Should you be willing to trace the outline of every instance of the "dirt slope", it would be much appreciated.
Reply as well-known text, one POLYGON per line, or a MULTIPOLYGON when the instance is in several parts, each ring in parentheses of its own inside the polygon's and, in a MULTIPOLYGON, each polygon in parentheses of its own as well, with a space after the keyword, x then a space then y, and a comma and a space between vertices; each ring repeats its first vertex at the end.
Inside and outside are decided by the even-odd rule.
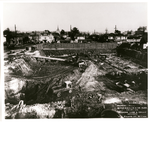
POLYGON ((96 77, 99 75, 103 75, 101 74, 103 73, 99 72, 98 68, 94 63, 90 62, 89 66, 87 68, 83 74, 82 74, 81 78, 77 81, 77 86, 78 84, 80 88, 81 87, 82 90, 89 91, 100 90, 104 90, 104 86, 102 82, 98 82, 95 78, 96 77))

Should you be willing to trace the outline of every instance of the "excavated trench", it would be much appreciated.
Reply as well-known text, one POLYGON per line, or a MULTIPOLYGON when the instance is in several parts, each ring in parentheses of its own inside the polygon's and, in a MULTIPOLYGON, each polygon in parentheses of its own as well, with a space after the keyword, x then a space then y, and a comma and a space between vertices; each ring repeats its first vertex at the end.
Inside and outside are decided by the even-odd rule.
POLYGON ((100 73, 94 72, 95 68, 88 68, 87 72, 82 73, 78 72, 78 70, 74 71, 77 73, 68 74, 65 78, 62 78, 62 76, 55 78, 48 78, 46 82, 42 83, 41 82, 37 83, 37 81, 26 81, 25 89, 24 94, 25 92, 25 99, 26 99, 25 103, 28 104, 27 100, 29 101, 33 99, 33 102, 38 103, 43 103, 51 101, 56 101, 58 97, 54 97, 52 94, 52 87, 57 86, 62 86, 62 82, 63 84, 65 80, 71 80, 75 86, 74 87, 74 88, 81 87, 79 88, 83 90, 81 91, 105 91, 107 87, 107 89, 113 90, 120 93, 123 92, 127 91, 127 87, 122 85, 127 83, 134 92, 141 91, 141 90, 146 91, 148 87, 147 86, 147 73, 143 72, 129 74, 125 73, 119 74, 116 72, 110 73, 106 73, 104 76, 101 71, 100 73), (37 95, 43 95, 43 99, 39 96, 37 95), (118 81, 120 84, 120 86, 117 86, 118 81), (92 75, 95 74, 95 76, 92 75))
MULTIPOLYGON (((98 118, 102 117, 100 112, 104 111, 105 107, 103 104, 114 103, 113 101, 121 102, 122 100, 129 99, 147 102, 147 71, 135 71, 129 66, 130 62, 129 62, 124 66, 119 68, 125 68, 126 66, 126 71, 121 71, 116 68, 110 66, 110 64, 118 64, 119 60, 113 57, 108 58, 110 62, 109 66, 106 62, 100 62, 94 63, 88 60, 88 66, 83 73, 78 68, 65 64, 61 64, 57 62, 49 62, 41 61, 39 64, 35 59, 27 58, 20 61, 16 61, 16 63, 11 63, 11 66, 17 65, 16 70, 10 67, 7 78, 5 85, 5 94, 6 114, 6 118, 98 118), (71 81, 73 86, 73 90, 71 94, 67 91, 62 92, 60 96, 59 96, 53 92, 53 87, 63 87, 64 81, 71 81)), ((139 70, 139 65, 134 68, 139 70)), ((121 63, 125 65, 125 62, 121 63)))

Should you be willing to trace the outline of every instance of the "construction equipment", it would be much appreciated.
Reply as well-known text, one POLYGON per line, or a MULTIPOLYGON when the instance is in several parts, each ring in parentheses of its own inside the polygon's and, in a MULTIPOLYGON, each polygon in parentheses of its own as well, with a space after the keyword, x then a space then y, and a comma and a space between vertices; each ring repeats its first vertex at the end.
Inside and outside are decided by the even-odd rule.
POLYGON ((68 93, 66 94, 71 93, 72 93, 73 88, 72 87, 72 82, 70 81, 66 81, 61 85, 63 86, 56 86, 52 87, 52 94, 57 97, 61 97, 62 95, 63 94, 68 93))

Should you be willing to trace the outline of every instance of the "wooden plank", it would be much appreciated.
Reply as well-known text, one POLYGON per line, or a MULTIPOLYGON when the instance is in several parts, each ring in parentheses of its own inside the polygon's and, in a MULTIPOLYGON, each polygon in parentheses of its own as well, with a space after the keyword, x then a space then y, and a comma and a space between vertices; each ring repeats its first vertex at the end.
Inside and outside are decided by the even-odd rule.
POLYGON ((59 61, 66 61, 66 59, 56 58, 50 57, 38 56, 33 56, 31 57, 37 58, 46 59, 59 61))

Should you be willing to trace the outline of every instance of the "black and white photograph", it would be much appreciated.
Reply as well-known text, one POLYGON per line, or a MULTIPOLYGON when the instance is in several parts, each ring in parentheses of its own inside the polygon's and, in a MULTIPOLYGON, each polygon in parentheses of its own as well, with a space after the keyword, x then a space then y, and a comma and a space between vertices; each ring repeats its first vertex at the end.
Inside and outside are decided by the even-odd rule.
POLYGON ((16 2, 10 3, 3 3, 2 26, 3 42, 3 50, 1 50, 3 57, 4 91, 4 116, 5 120, 23 119, 92 119, 117 118, 123 119, 130 118, 134 119, 141 118, 148 118, 148 2, 96 2, 82 3, 76 2, 72 3, 50 2, 31 2, 33 3, 26 2, 22 3, 16 2))

